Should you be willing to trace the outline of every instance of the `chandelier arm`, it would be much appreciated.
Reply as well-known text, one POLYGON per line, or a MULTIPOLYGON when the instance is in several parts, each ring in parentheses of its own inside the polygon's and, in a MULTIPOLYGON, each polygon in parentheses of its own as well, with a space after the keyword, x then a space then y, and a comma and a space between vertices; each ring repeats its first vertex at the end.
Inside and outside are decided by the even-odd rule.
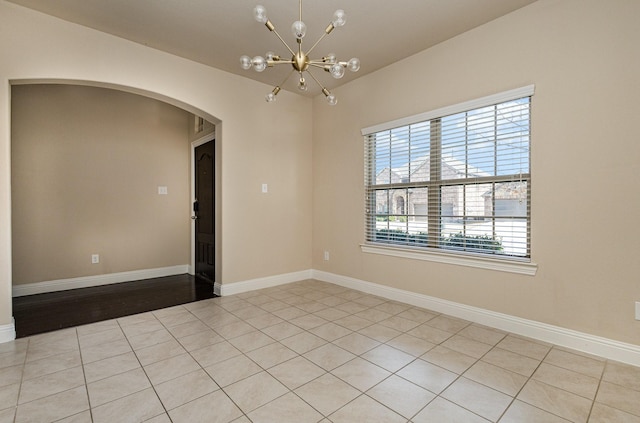
POLYGON ((323 91, 323 93, 326 89, 316 78, 308 69, 307 72, 318 85, 323 91))
POLYGON ((279 64, 289 64, 291 65, 295 62, 291 60, 271 60, 273 61, 268 61, 267 63, 269 67, 272 67, 279 64))
POLYGON ((271 30, 278 38, 282 43, 289 51, 294 57, 296 53, 289 47, 289 46, 275 29, 275 28, 271 30))
POLYGON ((322 35, 309 50, 308 49, 307 55, 310 55, 311 53, 318 44, 323 40, 326 35, 328 35, 328 32, 324 31, 326 32, 322 34, 322 35))
POLYGON ((316 61, 312 62, 309 62, 309 66, 315 67, 320 69, 327 70, 326 66, 329 66, 325 63, 320 61, 316 61))

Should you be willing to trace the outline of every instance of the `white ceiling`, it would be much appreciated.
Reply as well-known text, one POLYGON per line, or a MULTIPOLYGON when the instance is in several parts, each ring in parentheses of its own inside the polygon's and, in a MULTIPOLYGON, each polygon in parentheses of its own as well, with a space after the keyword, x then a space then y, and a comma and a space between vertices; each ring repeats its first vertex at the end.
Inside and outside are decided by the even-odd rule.
MULTIPOLYGON (((290 65, 282 64, 261 73, 241 69, 239 57, 244 54, 251 56, 263 55, 270 50, 287 58, 291 56, 274 34, 253 19, 253 9, 257 3, 266 7, 269 18, 285 41, 295 50, 297 46, 289 28, 299 17, 299 0, 7 0, 45 13, 236 74, 273 85, 280 85, 291 69, 290 65)), ((308 29, 303 45, 303 51, 308 50, 327 27, 336 9, 344 9, 347 17, 346 26, 335 30, 320 43, 310 56, 313 60, 333 51, 342 62, 356 56, 362 61, 359 73, 346 72, 344 79, 336 80, 323 70, 315 69, 313 74, 329 89, 386 66, 536 1, 533 0, 304 0, 302 15, 308 29)), ((296 77, 291 77, 283 89, 299 92, 295 87, 296 77)), ((309 81, 309 95, 316 95, 321 91, 313 81, 309 81)))

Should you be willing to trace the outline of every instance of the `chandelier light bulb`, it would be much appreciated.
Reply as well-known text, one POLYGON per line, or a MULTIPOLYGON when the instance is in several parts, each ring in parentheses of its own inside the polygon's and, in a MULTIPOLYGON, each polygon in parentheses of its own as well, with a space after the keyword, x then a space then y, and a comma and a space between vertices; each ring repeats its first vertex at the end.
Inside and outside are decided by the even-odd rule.
POLYGON ((336 55, 335 53, 329 53, 322 59, 327 63, 332 64, 336 63, 337 60, 336 55))
POLYGON ((353 72, 357 72, 360 68, 360 60, 357 58, 353 58, 349 60, 347 64, 348 69, 353 72))
POLYGON ((306 34, 307 28, 305 23, 301 21, 297 21, 292 24, 292 25, 291 29, 294 36, 298 39, 303 39, 306 34))
POLYGON ((304 78, 302 76, 299 81, 298 88, 301 91, 306 92, 308 88, 308 87, 304 78))
POLYGON ((344 26, 346 22, 346 16, 344 11, 345 10, 340 9, 336 10, 333 16, 332 22, 333 26, 337 28, 340 27, 344 26))
POLYGON ((268 51, 265 55, 265 59, 268 61, 272 61, 275 55, 275 53, 271 51, 268 51))
POLYGON ((249 56, 245 55, 244 55, 240 57, 240 61, 242 69, 247 70, 251 68, 252 66, 252 60, 249 56))
POLYGON ((329 105, 334 106, 337 104, 337 99, 335 95, 331 94, 330 94, 326 96, 326 101, 327 101, 329 105))
POLYGON ((264 71, 266 69, 267 65, 266 59, 260 56, 257 56, 253 58, 252 63, 255 70, 255 71, 260 72, 264 71))
POLYGON ((343 77, 345 73, 345 70, 343 66, 337 63, 330 66, 330 73, 335 79, 339 79, 343 77))
POLYGON ((265 7, 261 5, 257 5, 253 10, 253 12, 255 20, 261 23, 265 23, 268 21, 266 9, 265 7))
POLYGON ((265 98, 266 102, 271 103, 276 101, 276 97, 279 92, 280 92, 281 88, 278 86, 276 86, 272 91, 265 96, 265 98))

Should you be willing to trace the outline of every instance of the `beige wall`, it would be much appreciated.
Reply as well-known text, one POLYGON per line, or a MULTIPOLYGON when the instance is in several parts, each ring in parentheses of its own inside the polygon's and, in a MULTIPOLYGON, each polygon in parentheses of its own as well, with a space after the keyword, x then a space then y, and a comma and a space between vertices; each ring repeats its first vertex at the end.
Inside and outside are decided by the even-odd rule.
POLYGON ((542 0, 334 91, 340 100, 340 108, 322 107, 322 99, 314 99, 314 186, 313 267, 317 269, 639 345, 640 323, 634 319, 634 301, 640 301, 639 225, 638 164, 640 157, 638 137, 640 55, 638 51, 640 4, 637 0, 542 0), (361 253, 364 232, 363 151, 361 128, 530 84, 535 84, 532 108, 532 258, 539 266, 535 277, 361 253), (322 251, 330 250, 331 261, 322 261, 322 251))
POLYGON ((220 157, 221 255, 216 278, 223 284, 305 270, 311 268, 311 154, 312 100, 282 91, 275 106, 264 102, 264 96, 272 87, 54 18, 0 0, 0 178, 0 328, 11 324, 11 290, 12 282, 10 148, 10 82, 16 80, 80 81, 84 84, 116 87, 160 99, 205 117, 216 125, 217 153, 220 157), (269 195, 260 193, 261 183, 269 183, 269 195))
POLYGON ((188 113, 171 105, 149 98, 110 89, 67 85, 17 85, 12 87, 12 187, 13 285, 70 278, 190 264, 190 180, 189 176, 188 113), (168 195, 158 195, 158 186, 168 187, 168 195), (99 264, 91 264, 91 254, 100 254, 99 264))

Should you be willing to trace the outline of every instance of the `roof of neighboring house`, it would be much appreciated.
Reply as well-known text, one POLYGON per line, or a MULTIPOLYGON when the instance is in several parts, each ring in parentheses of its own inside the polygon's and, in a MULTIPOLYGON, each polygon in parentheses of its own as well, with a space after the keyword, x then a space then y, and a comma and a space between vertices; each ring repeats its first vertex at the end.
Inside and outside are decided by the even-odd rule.
MULTIPOLYGON (((377 173, 377 178, 384 174, 386 172, 390 172, 391 180, 395 179, 394 176, 399 180, 412 179, 411 176, 415 175, 416 173, 425 169, 429 169, 429 156, 422 156, 401 166, 393 168, 386 167, 377 173)), ((491 176, 489 173, 475 167, 468 165, 464 162, 454 158, 449 155, 443 155, 442 160, 443 166, 453 171, 457 174, 466 175, 473 177, 491 176)))

